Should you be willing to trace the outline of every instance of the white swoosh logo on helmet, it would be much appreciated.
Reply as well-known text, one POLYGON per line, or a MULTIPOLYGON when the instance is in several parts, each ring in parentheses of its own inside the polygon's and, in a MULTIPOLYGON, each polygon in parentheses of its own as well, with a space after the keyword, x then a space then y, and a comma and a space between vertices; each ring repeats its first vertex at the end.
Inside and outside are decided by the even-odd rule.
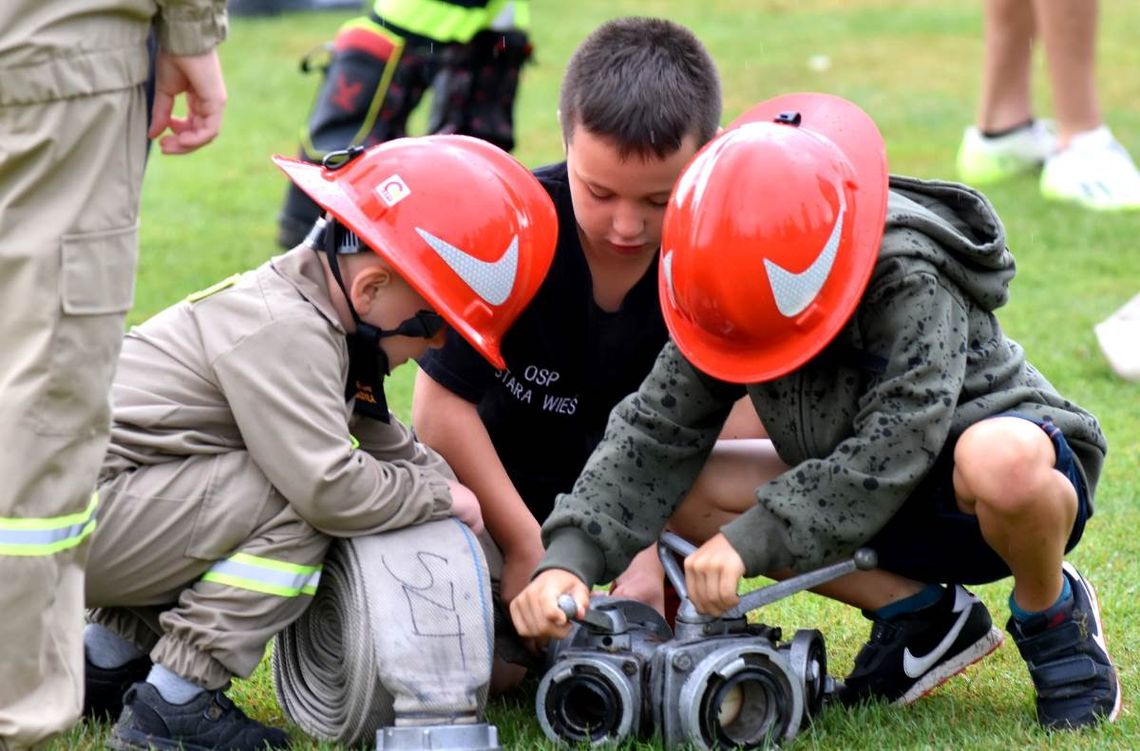
POLYGON ((777 308, 782 315, 790 318, 802 312, 817 296, 827 280, 837 254, 845 217, 846 207, 844 195, 839 193, 839 213, 832 231, 825 245, 810 266, 802 272, 796 273, 788 271, 769 259, 763 260, 777 308))
POLYGON ((478 296, 491 305, 501 305, 509 298, 514 286, 518 264, 518 234, 515 235, 499 260, 492 262, 483 261, 427 231, 417 227, 416 232, 478 296))
POLYGON ((955 599, 952 612, 960 614, 952 627, 938 644, 928 653, 921 657, 915 657, 907 647, 904 651, 903 658, 903 669, 906 675, 913 679, 920 677, 936 664, 951 647, 965 625, 971 610, 973 599, 964 588, 956 586, 955 599))

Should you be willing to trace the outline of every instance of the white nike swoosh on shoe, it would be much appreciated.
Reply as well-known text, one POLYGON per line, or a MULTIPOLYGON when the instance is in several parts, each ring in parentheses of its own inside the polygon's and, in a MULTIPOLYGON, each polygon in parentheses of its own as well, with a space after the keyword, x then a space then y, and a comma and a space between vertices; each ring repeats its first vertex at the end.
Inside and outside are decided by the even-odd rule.
POLYGON ((764 259, 764 264, 777 308, 782 315, 790 318, 802 312, 818 295, 829 275, 836 256, 843 228, 846 211, 845 196, 839 193, 839 212, 834 226, 826 243, 809 266, 801 272, 790 272, 769 259, 764 259))
POLYGON ((488 303, 497 306, 502 304, 509 298, 514 286, 518 263, 518 236, 515 235, 499 259, 493 262, 483 261, 427 231, 417 227, 416 232, 478 296, 488 303))
POLYGON ((939 661, 951 647, 964 627, 969 617, 973 599, 963 587, 956 587, 955 601, 951 612, 960 613, 957 620, 940 642, 928 653, 921 657, 915 657, 908 648, 904 649, 903 660, 903 669, 905 674, 912 679, 916 679, 925 673, 939 661))

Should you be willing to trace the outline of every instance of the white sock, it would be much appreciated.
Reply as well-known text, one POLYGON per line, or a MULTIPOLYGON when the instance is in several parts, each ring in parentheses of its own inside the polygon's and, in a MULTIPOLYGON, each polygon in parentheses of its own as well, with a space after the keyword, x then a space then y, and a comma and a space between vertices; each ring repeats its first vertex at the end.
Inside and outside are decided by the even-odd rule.
POLYGON ((154 686, 159 692, 165 701, 172 704, 184 704, 192 700, 205 690, 205 689, 159 664, 155 664, 148 675, 146 682, 154 686))
POLYGON ((95 666, 108 669, 120 667, 137 658, 142 656, 143 652, 135 645, 119 635, 96 623, 90 623, 85 626, 83 635, 84 645, 87 658, 95 666))

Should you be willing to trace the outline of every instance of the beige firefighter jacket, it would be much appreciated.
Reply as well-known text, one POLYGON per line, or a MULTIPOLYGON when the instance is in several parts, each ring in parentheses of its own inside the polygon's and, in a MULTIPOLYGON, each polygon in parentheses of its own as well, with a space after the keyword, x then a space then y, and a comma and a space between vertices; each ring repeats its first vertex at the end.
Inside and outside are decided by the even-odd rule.
POLYGON ((330 302, 322 266, 315 251, 303 244, 249 272, 228 279, 158 314, 126 335, 114 386, 112 436, 104 471, 121 469, 124 461, 137 465, 152 465, 200 454, 245 451, 302 518, 321 531, 334 536, 353 536, 393 529, 448 515, 451 501, 448 482, 454 476, 440 456, 416 441, 410 430, 393 417, 390 424, 355 416, 344 395, 349 363, 346 334, 330 302))

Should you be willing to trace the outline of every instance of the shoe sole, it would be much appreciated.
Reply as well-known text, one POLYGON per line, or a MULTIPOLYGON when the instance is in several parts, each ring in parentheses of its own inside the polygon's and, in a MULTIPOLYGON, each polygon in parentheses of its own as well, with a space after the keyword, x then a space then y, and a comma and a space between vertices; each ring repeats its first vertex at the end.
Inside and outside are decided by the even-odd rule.
POLYGON ((116 751, 148 751, 152 749, 157 749, 173 751, 211 751, 208 747, 186 743, 182 741, 160 738, 136 731, 115 729, 111 734, 108 741, 108 746, 116 751))
MULTIPOLYGON (((1101 617, 1098 597, 1094 587, 1071 565, 1066 561, 1062 563, 1063 571, 1069 574, 1071 578, 1080 581, 1088 592, 1092 603, 1097 630, 1101 637, 1105 651, 1111 664, 1112 661, 1107 649, 1107 641, 1101 617)), ((1122 706, 1122 689, 1118 670, 1113 662, 1114 671, 1116 678, 1116 695, 1113 708, 1105 719, 1109 722, 1115 722, 1119 717, 1122 706)))
POLYGON ((1000 647, 1004 640, 1004 635, 999 629, 991 626, 989 632, 957 655, 928 672, 905 693, 892 703, 899 706, 910 704, 931 693, 946 681, 962 672, 1000 647))

